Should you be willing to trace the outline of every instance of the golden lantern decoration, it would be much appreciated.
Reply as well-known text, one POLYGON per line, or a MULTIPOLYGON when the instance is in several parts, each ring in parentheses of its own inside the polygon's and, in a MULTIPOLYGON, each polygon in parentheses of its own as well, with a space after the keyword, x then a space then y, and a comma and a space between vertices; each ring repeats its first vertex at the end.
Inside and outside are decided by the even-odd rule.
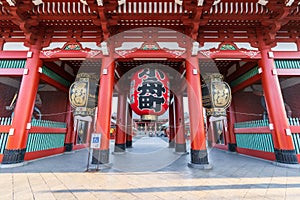
POLYGON ((69 93, 69 100, 71 104, 72 107, 75 108, 74 113, 74 115, 91 116, 95 115, 95 109, 97 105, 98 91, 98 85, 99 79, 95 74, 87 73, 79 73, 76 77, 76 79, 74 83, 70 86, 69 93))
POLYGON ((203 106, 204 108, 205 106, 207 115, 216 116, 226 116, 226 110, 229 106, 230 105, 232 96, 231 95, 231 91, 230 87, 227 83, 223 81, 223 75, 222 75, 218 73, 208 73, 203 76, 204 82, 205 82, 202 86, 202 96, 203 106))

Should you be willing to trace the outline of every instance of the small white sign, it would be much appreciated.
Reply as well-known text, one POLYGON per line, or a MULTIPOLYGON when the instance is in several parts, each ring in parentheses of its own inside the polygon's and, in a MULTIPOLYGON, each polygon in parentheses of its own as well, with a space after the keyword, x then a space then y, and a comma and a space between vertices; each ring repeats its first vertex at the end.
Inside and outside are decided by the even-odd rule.
POLYGON ((27 123, 26 128, 27 130, 31 129, 31 123, 27 123))
POLYGON ((272 123, 269 123, 269 128, 270 130, 274 130, 274 127, 272 123))
POLYGON ((102 75, 107 75, 108 74, 108 70, 107 69, 103 69, 102 73, 104 74, 102 75))
POLYGON ((286 134, 287 136, 291 136, 292 134, 290 129, 285 129, 286 134))
POLYGON ((198 73, 197 69, 193 69, 193 75, 197 75, 198 73))
POLYGON ((10 136, 14 135, 15 128, 14 130, 14 128, 10 128, 9 130, 9 134, 10 136))
POLYGON ((91 142, 91 143, 90 147, 93 148, 100 148, 101 136, 101 134, 97 133, 92 133, 91 142))
POLYGON ((27 53, 27 58, 32 58, 33 52, 29 51, 27 53))

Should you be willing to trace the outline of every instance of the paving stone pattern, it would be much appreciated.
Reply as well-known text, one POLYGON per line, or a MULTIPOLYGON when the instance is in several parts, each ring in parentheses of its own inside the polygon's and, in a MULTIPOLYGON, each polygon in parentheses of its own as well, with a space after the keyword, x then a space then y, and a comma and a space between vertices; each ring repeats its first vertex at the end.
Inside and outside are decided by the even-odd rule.
MULTIPOLYGON (((285 168, 274 165, 270 162, 214 149, 209 149, 209 159, 213 167, 212 171, 187 168, 187 163, 190 159, 190 155, 180 155, 174 154, 174 149, 169 149, 166 141, 156 137, 150 138, 144 137, 135 140, 132 149, 128 149, 126 154, 120 155, 111 154, 110 159, 112 163, 112 168, 102 170, 98 172, 85 172, 87 161, 88 150, 84 149, 70 154, 64 154, 33 161, 24 166, 10 169, 0 169, 0 200, 49 200, 65 200, 69 199, 96 200, 122 199, 126 200, 145 199, 153 200, 158 199, 185 199, 189 200, 204 199, 289 199, 300 199, 300 169, 285 168)), ((113 140, 111 148, 113 151, 113 140)))

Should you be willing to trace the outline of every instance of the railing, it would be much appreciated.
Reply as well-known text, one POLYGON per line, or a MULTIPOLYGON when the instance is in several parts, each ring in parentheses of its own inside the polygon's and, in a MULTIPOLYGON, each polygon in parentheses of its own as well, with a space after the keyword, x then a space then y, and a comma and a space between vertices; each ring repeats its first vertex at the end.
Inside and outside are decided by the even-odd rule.
POLYGON ((32 119, 31 124, 33 126, 45 127, 54 128, 66 128, 66 123, 60 122, 51 121, 47 120, 42 120, 32 119))
POLYGON ((236 134, 236 137, 237 147, 251 149, 261 151, 270 152, 274 152, 274 147, 271 133, 254 133, 248 134, 236 134))
POLYGON ((3 154, 6 147, 7 142, 8 138, 8 133, 2 133, 4 132, 0 133, 0 154, 3 154))
MULTIPOLYGON (((248 121, 236 123, 234 125, 235 128, 247 128, 258 127, 262 127, 269 126, 269 122, 266 118, 266 120, 258 120, 248 121)), ((288 122, 290 126, 300 126, 300 119, 298 118, 288 118, 288 122)))
POLYGON ((275 61, 275 65, 277 69, 300 69, 300 60, 275 60, 274 63, 275 61))
MULTIPOLYGON (((238 147, 250 149, 263 151, 270 152, 274 152, 273 142, 271 132, 266 132, 270 129, 268 128, 269 124, 269 121, 267 120, 253 120, 255 121, 250 121, 235 123, 234 125, 237 144, 238 147)), ((300 129, 296 129, 300 126, 300 119, 298 118, 288 118, 288 122, 290 127, 291 127, 292 133, 292 137, 296 153, 300 155, 300 133, 295 132, 300 129), (293 130, 297 130, 295 131, 293 133, 293 130)))
POLYGON ((6 68, 4 69, 11 68, 9 69, 18 68, 24 68, 26 63, 26 60, 0 60, 0 67, 1 69, 6 68))
MULTIPOLYGON (((31 122, 31 126, 47 127, 50 128, 66 128, 66 123, 62 122, 58 122, 47 120, 42 120, 32 119, 31 122)), ((12 118, 10 117, 0 117, 0 125, 11 125, 12 122, 12 118)))
POLYGON ((254 121, 249 121, 236 123, 234 124, 234 128, 246 128, 261 127, 269 126, 269 121, 267 120, 252 120, 254 121))
POLYGON ((29 133, 27 144, 26 152, 31 152, 44 150, 62 147, 64 146, 65 133, 57 133, 59 134, 51 133, 29 133))
POLYGON ((11 117, 0 117, 0 125, 11 125, 12 121, 11 117))
POLYGON ((300 154, 300 133, 292 133, 292 137, 296 153, 296 154, 300 154))
MULTIPOLYGON (((64 146, 65 135, 66 131, 66 123, 46 120, 40 120, 32 119, 31 124, 32 126, 29 133, 27 143, 26 152, 31 152, 44 150, 62 147, 64 146)), ((3 154, 6 147, 7 142, 8 138, 8 133, 12 120, 10 117, 0 117, 0 128, 2 132, 0 132, 0 154, 3 154)))
POLYGON ((300 119, 298 118, 288 118, 289 125, 292 126, 300 126, 300 119))

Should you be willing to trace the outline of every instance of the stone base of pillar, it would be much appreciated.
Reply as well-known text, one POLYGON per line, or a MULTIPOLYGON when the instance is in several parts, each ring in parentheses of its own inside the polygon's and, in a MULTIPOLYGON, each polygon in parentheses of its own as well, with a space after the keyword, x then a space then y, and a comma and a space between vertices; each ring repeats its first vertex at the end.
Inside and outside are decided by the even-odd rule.
POLYGON ((189 162, 188 165, 188 167, 192 168, 205 170, 209 170, 213 168, 212 165, 208 164, 196 164, 189 162))
POLYGON ((97 149, 93 149, 92 164, 108 164, 109 162, 109 149, 103 150, 97 149))
POLYGON ((207 147, 211 148, 212 146, 212 141, 209 141, 208 139, 207 143, 207 147))
POLYGON ((132 140, 128 141, 126 141, 126 148, 132 148, 132 140))
POLYGON ((187 152, 186 149, 186 143, 182 144, 177 144, 176 142, 175 147, 175 152, 178 153, 186 153, 187 152))
POLYGON ((125 143, 123 144, 115 144, 114 151, 114 153, 121 153, 125 152, 126 148, 126 144, 125 143))
POLYGON ((24 162, 12 164, 0 164, 0 168, 11 168, 20 167, 28 164, 28 162, 24 161, 24 162))
POLYGON ((173 140, 169 140, 169 146, 167 147, 171 148, 175 148, 175 141, 173 140))
POLYGON ((237 144, 232 143, 228 143, 228 151, 232 152, 236 152, 237 144))
POLYGON ((4 152, 2 163, 3 164, 11 164, 22 163, 24 160, 26 149, 26 148, 22 149, 18 149, 8 150, 6 149, 4 152))
POLYGON ((73 147, 73 143, 66 143, 64 144, 65 148, 65 152, 68 152, 72 151, 73 147))
POLYGON ((272 162, 273 165, 282 167, 287 168, 296 169, 300 169, 300 164, 288 164, 276 162, 272 162))
POLYGON ((286 150, 278 149, 274 149, 275 157, 276 157, 276 161, 280 163, 291 164, 299 164, 298 161, 297 157, 296 152, 295 150, 286 150))
POLYGON ((191 149, 191 163, 194 164, 209 164, 208 159, 208 157, 207 150, 195 150, 191 149))

